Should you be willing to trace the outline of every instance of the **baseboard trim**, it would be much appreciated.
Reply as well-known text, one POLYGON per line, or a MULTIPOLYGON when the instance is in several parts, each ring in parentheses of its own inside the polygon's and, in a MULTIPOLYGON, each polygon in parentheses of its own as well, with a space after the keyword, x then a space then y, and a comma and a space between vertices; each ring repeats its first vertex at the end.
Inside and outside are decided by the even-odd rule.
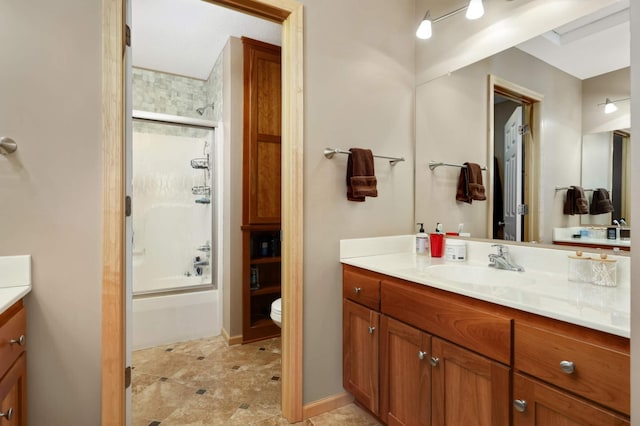
POLYGON ((345 392, 312 402, 303 406, 303 418, 307 419, 318 415, 347 405, 353 402, 353 396, 348 393, 345 392))
POLYGON ((237 345, 242 343, 242 335, 230 336, 229 335, 227 331, 223 328, 221 328, 221 333, 223 337, 229 346, 237 345))

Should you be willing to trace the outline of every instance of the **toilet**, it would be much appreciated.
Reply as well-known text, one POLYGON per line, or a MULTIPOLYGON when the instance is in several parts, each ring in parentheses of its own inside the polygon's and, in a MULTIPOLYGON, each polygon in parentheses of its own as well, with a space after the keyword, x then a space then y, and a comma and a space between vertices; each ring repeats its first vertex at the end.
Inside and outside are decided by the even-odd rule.
POLYGON ((271 305, 271 307, 270 316, 274 323, 279 327, 281 327, 281 322, 282 308, 281 303, 282 299, 278 297, 271 305))

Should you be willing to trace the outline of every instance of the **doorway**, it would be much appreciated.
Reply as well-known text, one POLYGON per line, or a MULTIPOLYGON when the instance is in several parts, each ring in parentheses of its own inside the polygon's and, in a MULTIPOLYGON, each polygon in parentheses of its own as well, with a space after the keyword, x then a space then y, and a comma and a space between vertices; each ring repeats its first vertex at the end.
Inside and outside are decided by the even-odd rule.
POLYGON ((489 128, 488 146, 489 192, 491 198, 488 204, 488 238, 529 242, 539 240, 538 197, 539 140, 540 128, 539 112, 542 95, 490 74, 489 81, 488 122, 489 128))
MULTIPOLYGON (((302 295, 303 199, 302 195, 303 149, 303 42, 302 5, 292 0, 217 0, 211 2, 283 24, 283 69, 282 204, 282 224, 283 236, 282 255, 283 271, 282 282, 283 304, 282 354, 282 413, 291 422, 302 420, 302 295)), ((125 215, 124 162, 124 82, 125 68, 122 54, 126 39, 124 0, 103 0, 103 151, 103 257, 102 332, 102 424, 125 424, 125 418, 125 301, 124 281, 125 265, 124 249, 125 245, 124 220, 125 215)))

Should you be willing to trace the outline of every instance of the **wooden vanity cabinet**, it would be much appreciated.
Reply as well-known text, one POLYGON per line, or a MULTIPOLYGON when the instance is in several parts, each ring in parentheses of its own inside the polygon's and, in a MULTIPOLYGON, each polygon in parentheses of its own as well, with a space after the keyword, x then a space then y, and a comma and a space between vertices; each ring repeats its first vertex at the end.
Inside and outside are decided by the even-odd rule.
POLYGON ((434 338, 432 342, 433 361, 432 376, 432 425, 477 425, 482 426, 509 425, 510 403, 510 368, 490 359, 438 338, 434 338))
POLYGON ((514 425, 556 425, 575 424, 600 426, 629 424, 630 404, 630 360, 628 339, 577 326, 569 327, 564 323, 553 320, 538 320, 516 319, 514 330, 514 367, 519 373, 514 376, 513 411, 514 425))
POLYGON ((615 426, 629 425, 630 423, 628 419, 580 398, 534 379, 515 373, 514 378, 514 403, 513 426, 568 426, 572 425, 615 426))
POLYGON ((363 405, 388 425, 444 425, 589 426, 628 425, 630 409, 630 347, 629 339, 379 274, 345 264, 343 268, 345 387, 363 405), (377 337, 367 334, 368 327, 376 327, 381 326, 379 355, 377 337), (376 397, 378 365, 380 369, 379 410, 376 397), (571 372, 564 371, 568 363, 574 367, 571 372))
POLYGON ((414 327, 408 325, 387 316, 383 315, 381 319, 381 358, 380 366, 381 370, 380 407, 380 418, 389 425, 431 425, 431 336, 414 327))
POLYGON ((371 309, 348 300, 343 300, 343 387, 349 392, 366 408, 377 415, 379 412, 379 332, 380 314, 371 309))
POLYGON ((10 307, 0 316, 0 425, 26 425, 26 340, 25 336, 26 330, 26 313, 21 300, 10 307))

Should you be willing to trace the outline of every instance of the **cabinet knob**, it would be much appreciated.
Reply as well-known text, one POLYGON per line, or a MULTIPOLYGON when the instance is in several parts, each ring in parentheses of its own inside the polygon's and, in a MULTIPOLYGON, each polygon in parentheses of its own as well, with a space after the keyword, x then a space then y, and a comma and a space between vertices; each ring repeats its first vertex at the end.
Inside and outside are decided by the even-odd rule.
POLYGON ((564 360, 560 362, 560 367, 563 372, 567 374, 571 374, 575 371, 575 366, 573 362, 564 360))
POLYGON ((438 357, 432 357, 434 356, 430 357, 430 363, 433 367, 437 367, 438 366, 440 361, 438 357))
POLYGON ((8 420, 10 420, 13 416, 13 410, 14 409, 10 408, 5 412, 0 412, 0 418, 5 418, 8 420))
POLYGON ((373 334, 376 328, 377 327, 369 326, 368 329, 369 334, 373 334))
POLYGON ((418 353, 418 357, 420 360, 424 360, 426 355, 428 355, 427 352, 421 351, 419 349, 418 353))
POLYGON ((19 338, 16 339, 12 339, 8 342, 11 344, 17 344, 21 346, 24 346, 26 343, 26 339, 24 335, 20 335, 19 338))
POLYGON ((527 404, 528 403, 524 400, 515 399, 513 403, 515 409, 519 412, 521 412, 521 413, 526 411, 527 404))
POLYGON ((354 287, 354 289, 353 289, 355 294, 358 295, 359 295, 362 289, 359 287, 354 287))

